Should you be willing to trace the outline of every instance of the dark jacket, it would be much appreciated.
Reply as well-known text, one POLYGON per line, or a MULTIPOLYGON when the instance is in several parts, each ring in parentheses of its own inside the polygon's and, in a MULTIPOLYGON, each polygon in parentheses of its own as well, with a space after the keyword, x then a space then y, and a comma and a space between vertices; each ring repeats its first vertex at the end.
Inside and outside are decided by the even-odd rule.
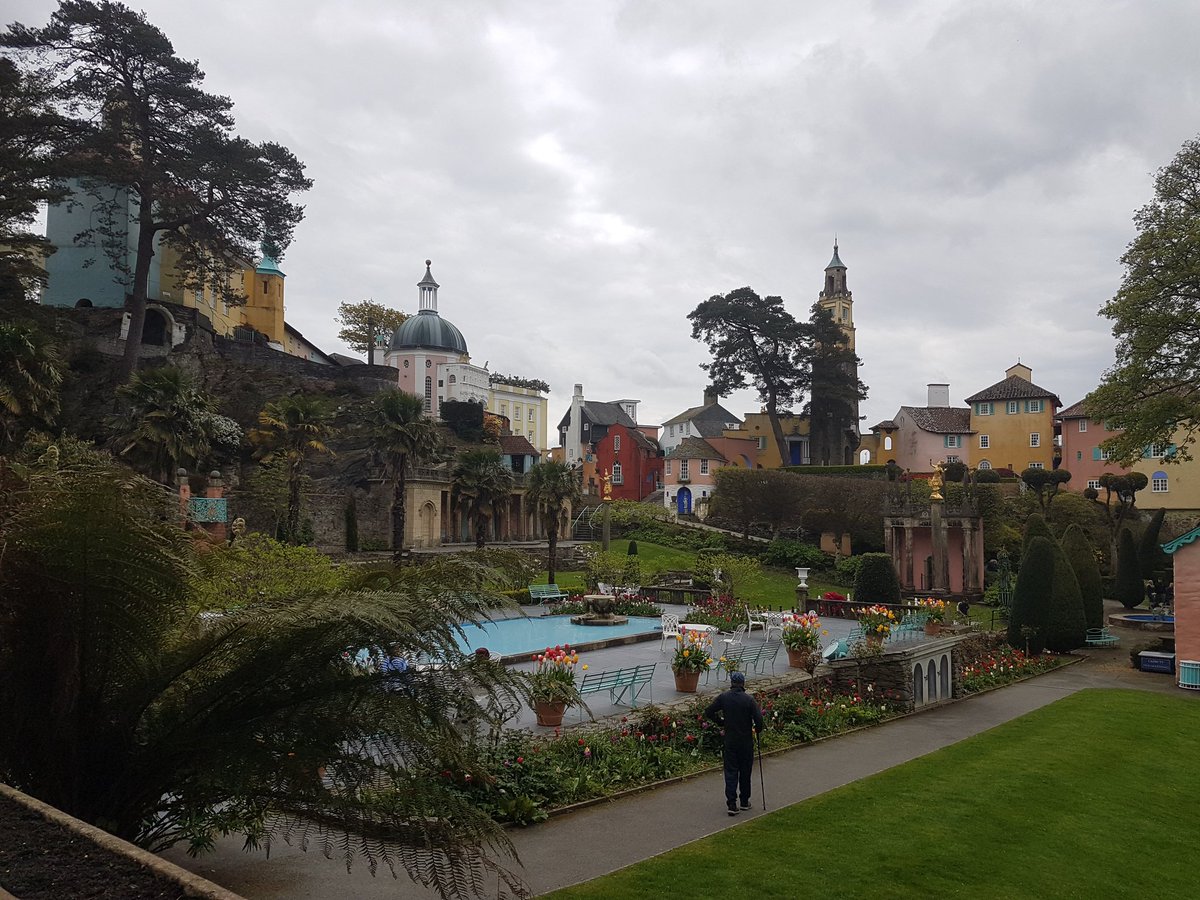
POLYGON ((705 717, 724 726, 726 741, 750 740, 753 732, 760 732, 763 728, 763 718, 757 702, 744 688, 736 686, 718 695, 705 711, 705 717))

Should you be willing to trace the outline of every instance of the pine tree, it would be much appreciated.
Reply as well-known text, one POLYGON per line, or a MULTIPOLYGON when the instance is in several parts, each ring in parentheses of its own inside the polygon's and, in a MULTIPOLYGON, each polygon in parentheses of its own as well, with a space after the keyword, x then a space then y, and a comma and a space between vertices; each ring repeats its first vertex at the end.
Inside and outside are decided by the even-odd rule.
POLYGON ((1054 545, 1046 537, 1033 537, 1023 555, 1014 590, 1012 610, 1009 621, 1008 643, 1017 649, 1027 649, 1030 654, 1040 654, 1044 648, 1050 601, 1053 593, 1055 561, 1054 545))
POLYGON ((1065 533, 1062 542, 1063 550, 1071 567, 1075 573, 1079 586, 1087 629, 1103 627, 1103 595, 1102 580, 1093 547, 1079 524, 1071 524, 1065 533))
POLYGON ((1118 542, 1117 573, 1114 589, 1115 598, 1127 609, 1132 609, 1141 605, 1145 598, 1145 589, 1138 557, 1137 547, 1133 535, 1128 529, 1123 529, 1118 542))

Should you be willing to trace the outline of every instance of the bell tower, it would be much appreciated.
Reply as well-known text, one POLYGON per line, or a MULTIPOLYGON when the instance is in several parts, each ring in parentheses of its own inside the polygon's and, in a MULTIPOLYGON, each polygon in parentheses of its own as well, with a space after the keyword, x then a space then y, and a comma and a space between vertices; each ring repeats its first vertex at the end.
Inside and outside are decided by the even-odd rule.
POLYGON ((847 285, 847 268, 840 259, 838 245, 835 237, 832 259, 825 269, 825 278, 824 289, 820 292, 818 301, 821 307, 829 311, 834 320, 842 329, 846 336, 848 345, 851 350, 855 350, 855 331, 853 319, 853 296, 847 285))

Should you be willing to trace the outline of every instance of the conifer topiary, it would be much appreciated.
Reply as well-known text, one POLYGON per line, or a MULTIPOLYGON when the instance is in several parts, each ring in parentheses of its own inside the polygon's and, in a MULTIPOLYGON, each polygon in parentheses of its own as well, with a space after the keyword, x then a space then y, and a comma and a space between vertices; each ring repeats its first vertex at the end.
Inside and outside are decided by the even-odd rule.
POLYGON ((1052 546, 1054 553, 1053 587, 1047 612, 1045 638, 1045 648, 1052 651, 1062 653, 1085 646, 1087 625, 1080 587, 1072 565, 1061 545, 1056 542, 1052 546))
POLYGON ((1029 543, 1023 554, 1014 589, 1012 608, 1009 620, 1008 641, 1010 645, 1036 655, 1044 649, 1049 607, 1053 591, 1055 560, 1054 546, 1050 540, 1044 537, 1034 537, 1029 543))
POLYGON ((1126 609, 1132 609, 1141 605, 1145 598, 1145 591, 1136 544, 1132 533, 1127 529, 1123 529, 1118 542, 1117 571, 1114 589, 1114 596, 1126 609))
POLYGON ((1053 542, 1057 542, 1045 519, 1041 513, 1032 513, 1027 518, 1024 529, 1022 542, 1023 548, 1027 547, 1030 541, 1035 537, 1045 537, 1053 542))
POLYGON ((1160 534, 1166 511, 1161 507, 1152 516, 1142 534, 1138 549, 1139 557, 1139 564, 1143 580, 1152 580, 1157 583, 1169 564, 1169 558, 1161 548, 1160 543, 1160 534))
POLYGON ((628 547, 627 554, 631 556, 638 556, 638 548, 636 540, 630 540, 628 547))
POLYGON ((895 604, 900 602, 901 586, 890 555, 886 553, 867 553, 861 555, 854 582, 853 595, 854 602, 866 604, 882 603, 895 604))
POLYGON ((1103 626, 1103 598, 1102 579, 1096 559, 1094 549, 1083 530, 1078 524, 1072 524, 1067 528, 1062 541, 1063 551, 1076 576, 1080 590, 1084 613, 1086 628, 1098 628, 1103 626))

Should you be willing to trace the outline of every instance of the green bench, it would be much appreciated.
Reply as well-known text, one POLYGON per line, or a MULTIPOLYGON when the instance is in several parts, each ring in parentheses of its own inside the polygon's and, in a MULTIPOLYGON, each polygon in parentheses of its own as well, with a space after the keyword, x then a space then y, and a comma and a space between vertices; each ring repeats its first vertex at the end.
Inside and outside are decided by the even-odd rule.
POLYGON ((719 677, 722 668, 727 672, 736 670, 744 672, 753 671, 761 675, 766 664, 770 663, 772 674, 774 670, 774 662, 783 643, 778 640, 771 640, 758 645, 749 645, 742 647, 733 646, 725 651, 723 660, 719 661, 716 669, 719 677))
POLYGON ((1086 636, 1086 645, 1098 647, 1114 647, 1119 645, 1119 638, 1112 634, 1105 628, 1093 628, 1087 629, 1086 636))
POLYGON ((623 699, 628 697, 628 705, 632 708, 636 707, 638 698, 643 688, 650 686, 650 698, 652 703, 652 678, 657 662, 618 669, 585 674, 578 686, 579 695, 584 695, 606 691, 610 692, 610 702, 615 705, 621 705, 623 699))
POLYGON ((540 603, 544 603, 556 600, 567 599, 569 595, 561 590, 555 582, 548 584, 535 584, 527 586, 531 601, 540 603))

